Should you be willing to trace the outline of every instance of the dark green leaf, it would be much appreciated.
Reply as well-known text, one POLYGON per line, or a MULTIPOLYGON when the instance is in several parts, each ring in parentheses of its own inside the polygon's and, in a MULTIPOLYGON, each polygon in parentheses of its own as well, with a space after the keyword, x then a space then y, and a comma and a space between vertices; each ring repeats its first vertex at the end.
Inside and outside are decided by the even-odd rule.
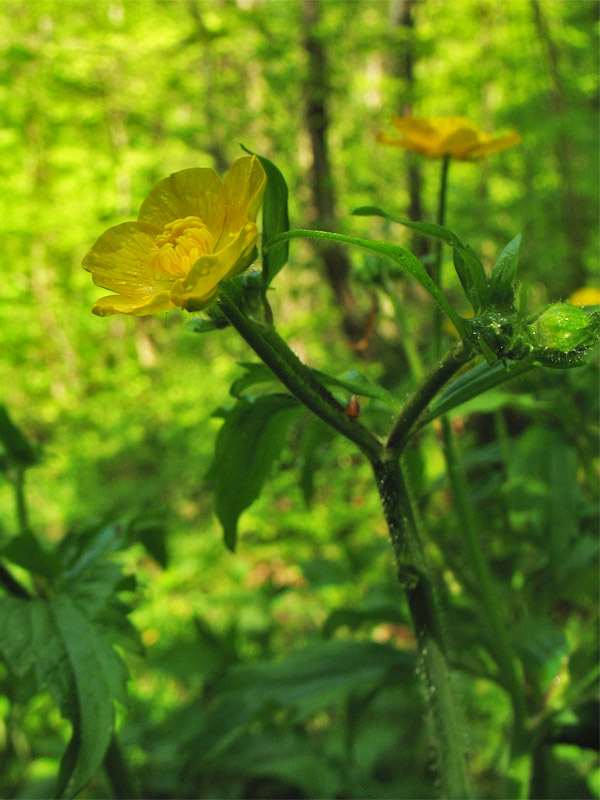
POLYGON ((319 370, 313 369, 312 371, 320 381, 326 385, 339 387, 345 389, 354 394, 379 400, 391 408, 398 409, 401 407, 401 401, 388 391, 382 387, 372 382, 362 374, 356 370, 351 370, 340 376, 335 377, 319 370))
POLYGON ((412 653, 365 641, 352 641, 332 640, 314 644, 295 652, 283 661, 267 661, 237 666, 230 670, 220 687, 222 693, 234 693, 255 709, 266 703, 281 705, 301 705, 305 713, 310 713, 353 692, 367 693, 384 679, 390 669, 399 670, 412 677, 415 661, 412 653))
POLYGON ((518 234, 503 250, 493 270, 490 280, 490 300, 493 305, 502 306, 513 303, 514 296, 513 282, 514 284, 518 263, 519 248, 521 241, 521 234, 518 234))
POLYGON ((487 306, 489 298, 489 290, 487 278, 483 266, 470 248, 457 245, 453 251, 453 262, 458 276, 468 300, 471 304, 475 313, 487 306))
POLYGON ((427 422, 446 413, 452 409, 481 394, 491 388, 499 385, 512 378, 522 374, 533 368, 532 364, 527 362, 517 362, 506 366, 502 363, 498 362, 492 365, 484 362, 474 367, 451 383, 431 404, 427 416, 427 422))
POLYGON ((0 555, 15 564, 33 573, 44 577, 50 580, 60 572, 60 561, 54 552, 42 546, 36 538, 29 530, 11 539, 0 551, 0 555))
POLYGON ((578 459, 576 449, 559 432, 542 425, 536 425, 527 429, 520 439, 509 464, 511 509, 511 519, 517 529, 535 533, 548 558, 553 580, 552 586, 548 586, 548 591, 558 591, 558 583, 565 576, 564 565, 579 535, 579 520, 584 508, 583 496, 578 480, 578 459))
POLYGON ((216 513, 224 529, 225 543, 231 550, 235 550, 238 517, 258 496, 271 467, 283 447, 289 426, 300 410, 299 402, 286 394, 261 395, 252 401, 241 398, 227 415, 216 440, 214 461, 210 469, 211 479, 215 481, 216 513))
POLYGON ((193 317, 186 325, 187 329, 193 332, 200 333, 210 332, 224 326, 216 324, 218 323, 211 319, 199 317, 193 317))
POLYGON ((245 373, 241 377, 236 379, 231 385, 230 392, 234 397, 239 398, 244 394, 246 390, 257 385, 270 384, 277 384, 282 388, 278 380, 271 370, 266 365, 261 362, 240 362, 240 366, 244 367, 245 373))
POLYGON ((301 446, 301 466, 299 483, 306 505, 310 507, 314 496, 315 486, 315 475, 321 463, 323 446, 330 442, 335 434, 332 428, 317 417, 310 416, 302 433, 301 446))
POLYGON ((58 797, 73 797, 89 783, 102 763, 114 729, 114 699, 125 701, 126 669, 110 644, 67 596, 59 595, 48 601, 29 600, 7 597, 0 599, 0 654, 18 677, 34 672, 37 691, 50 691, 64 715, 73 725, 72 737, 62 760, 56 792, 58 797))
MULTIPOLYGON (((288 203, 288 190, 286 182, 280 170, 267 158, 257 155, 266 174, 267 182, 262 204, 263 216, 263 229, 262 233, 263 251, 262 255, 263 263, 263 284, 265 291, 277 274, 288 261, 289 245, 285 242, 267 250, 264 245, 278 234, 289 230, 288 203)), ((242 146, 245 151, 254 156, 253 152, 242 146)))
POLYGON ((39 457, 37 452, 23 433, 14 423, 11 419, 4 405, 0 405, 0 441, 6 450, 9 462, 21 467, 29 467, 39 462, 39 457))

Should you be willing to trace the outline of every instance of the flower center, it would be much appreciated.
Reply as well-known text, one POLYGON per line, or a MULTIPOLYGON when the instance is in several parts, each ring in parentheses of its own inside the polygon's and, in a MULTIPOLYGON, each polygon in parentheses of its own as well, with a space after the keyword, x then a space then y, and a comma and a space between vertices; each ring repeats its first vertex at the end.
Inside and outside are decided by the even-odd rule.
POLYGON ((195 216, 189 216, 182 219, 178 219, 164 227, 163 232, 156 237, 150 256, 150 266, 160 274, 168 276, 179 277, 185 276, 201 255, 212 252, 214 244, 212 235, 201 219, 195 216))

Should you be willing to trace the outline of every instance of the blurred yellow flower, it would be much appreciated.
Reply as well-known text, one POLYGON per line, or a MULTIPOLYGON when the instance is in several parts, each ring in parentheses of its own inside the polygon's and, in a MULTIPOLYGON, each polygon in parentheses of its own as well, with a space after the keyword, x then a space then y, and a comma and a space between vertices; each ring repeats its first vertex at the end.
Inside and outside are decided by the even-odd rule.
POLYGON ((384 134, 378 134, 377 138, 380 142, 419 153, 430 158, 440 158, 447 156, 464 161, 477 161, 489 153, 504 149, 521 143, 520 133, 514 130, 503 136, 495 138, 483 132, 465 118, 457 117, 422 119, 417 117, 393 117, 393 125, 402 136, 399 140, 384 134))
POLYGON ((264 170, 256 156, 245 156, 236 160, 223 181, 212 168, 194 168, 182 170, 161 181, 152 189, 142 205, 136 222, 126 222, 111 228, 102 235, 84 258, 83 267, 92 273, 95 284, 118 294, 99 298, 92 310, 96 315, 105 316, 117 313, 147 315, 178 307, 191 311, 200 310, 215 298, 220 281, 238 274, 246 268, 257 239, 256 218, 266 183, 264 170))
POLYGON ((593 287, 584 287, 575 291, 568 299, 568 303, 574 306, 591 306, 600 305, 600 289, 593 287))

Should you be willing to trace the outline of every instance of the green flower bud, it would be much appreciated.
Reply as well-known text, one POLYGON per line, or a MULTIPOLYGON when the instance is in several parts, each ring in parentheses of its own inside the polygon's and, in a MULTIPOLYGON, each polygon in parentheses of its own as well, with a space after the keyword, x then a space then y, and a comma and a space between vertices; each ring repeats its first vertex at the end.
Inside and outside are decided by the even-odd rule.
POLYGON ((583 357, 598 341, 600 315, 597 312, 590 314, 580 308, 564 303, 558 303, 547 308, 530 327, 533 344, 533 353, 537 361, 548 366, 576 366, 583 363, 583 357))

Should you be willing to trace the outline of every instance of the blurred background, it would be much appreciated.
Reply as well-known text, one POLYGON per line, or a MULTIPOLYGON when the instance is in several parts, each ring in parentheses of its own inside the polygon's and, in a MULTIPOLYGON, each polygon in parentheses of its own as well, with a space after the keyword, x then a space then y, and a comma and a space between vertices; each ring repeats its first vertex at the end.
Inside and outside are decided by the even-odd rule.
MULTIPOLYGON (((148 652, 132 664, 134 708, 125 714, 124 738, 133 761, 146 774, 148 797, 199 796, 182 785, 173 730, 186 728, 176 717, 200 696, 224 662, 280 656, 317 636, 335 608, 402 606, 387 536, 367 467, 344 442, 332 441, 315 456, 296 429, 272 481, 241 521, 238 553, 226 552, 214 515, 207 473, 220 420, 212 412, 232 401, 227 388, 251 354, 231 329, 201 336, 185 329, 190 316, 178 311, 147 318, 92 316, 91 305, 103 293, 80 266, 84 255, 105 228, 136 217, 141 202, 157 180, 185 167, 212 166, 223 175, 244 146, 275 161, 289 184, 291 226, 328 228, 368 238, 389 237, 428 259, 427 242, 379 219, 350 216, 358 205, 377 205, 396 215, 431 221, 435 218, 440 164, 376 142, 378 132, 392 133, 393 115, 465 116, 492 135, 518 129, 523 144, 474 163, 452 163, 446 223, 476 250, 489 269, 509 239, 523 231, 520 272, 537 304, 562 299, 598 280, 598 3, 594 0, 488 0, 482 2, 213 0, 209 2, 4 0, 0 6, 0 149, 3 282, 0 294, 0 401, 43 451, 43 462, 28 474, 27 493, 34 530, 55 542, 71 527, 93 520, 133 519, 141 536, 121 556, 140 581, 133 618, 148 652)), ((340 372, 353 368, 404 393, 406 375, 392 340, 398 335, 385 303, 380 316, 381 348, 356 349, 372 307, 368 257, 348 250, 320 250, 293 241, 290 262, 276 280, 272 300, 278 326, 295 350, 313 366, 340 372)), ((427 796, 432 780, 425 738, 398 758, 397 743, 377 739, 389 707, 411 719, 422 713, 418 693, 386 700, 362 745, 366 774, 355 778, 355 794, 336 785, 297 787, 281 769, 274 788, 257 788, 240 766, 218 773, 205 796, 393 796, 427 796), (393 776, 405 757, 410 776, 393 776)), ((64 729, 49 699, 37 699, 16 722, 26 734, 0 788, 14 796, 39 796, 41 782, 56 769, 64 729)), ((508 706, 500 691, 487 683, 476 700, 464 689, 469 716, 481 726, 475 766, 482 796, 498 796, 494 778, 508 706)), ((567 403, 562 417, 592 409, 594 378, 549 377, 549 396, 567 403)), ((399 283, 398 298, 406 304, 406 325, 417 349, 428 348, 430 305, 408 282, 399 283)), ((369 623, 362 633, 375 641, 410 644, 410 629, 401 620, 369 623)), ((444 508, 443 462, 433 441, 421 468, 441 493, 427 513, 444 508)), ((337 752, 335 717, 311 709, 309 729, 337 752)), ((0 534, 8 536, 14 528, 13 495, 3 483, 0 487, 0 534)), ((591 766, 577 757, 572 768, 578 791, 589 791, 591 766)), ((532 422, 514 411, 509 421, 518 433, 532 422)), ((448 265, 449 295, 461 306, 448 265)), ((475 419, 475 438, 490 423, 475 419)), ((525 386, 537 403, 541 390, 525 386)), ((103 796, 101 783, 88 796, 103 796)))

